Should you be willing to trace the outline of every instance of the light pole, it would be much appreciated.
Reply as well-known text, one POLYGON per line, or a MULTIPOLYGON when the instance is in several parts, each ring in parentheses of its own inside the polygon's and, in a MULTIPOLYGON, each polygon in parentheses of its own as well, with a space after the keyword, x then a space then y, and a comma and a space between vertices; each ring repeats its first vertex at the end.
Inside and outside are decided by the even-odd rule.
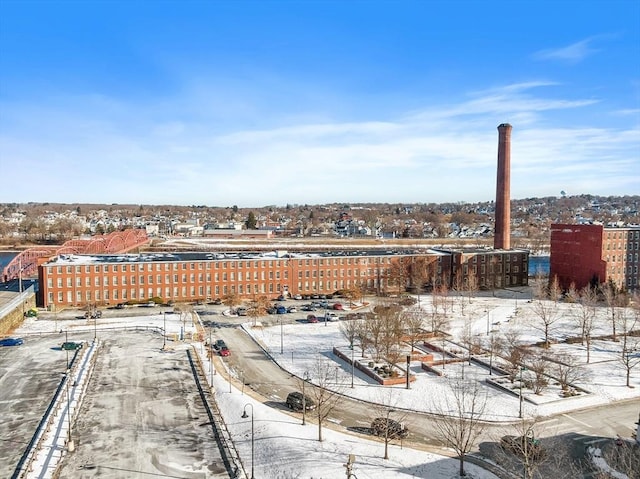
POLYGON ((253 404, 247 403, 244 407, 242 416, 240 417, 245 418, 249 417, 246 410, 249 405, 251 408, 251 466, 251 479, 255 479, 254 476, 254 413, 253 404))
POLYGON ((163 312, 163 345, 162 349, 164 350, 166 347, 166 312, 163 312))
POLYGON ((303 393, 302 404, 303 415, 302 420, 302 425, 306 425, 306 402, 305 385, 308 379, 308 371, 305 371, 303 377, 302 390, 303 388, 302 395, 303 393))
POLYGON ((210 326, 209 331, 209 337, 208 352, 210 372, 210 386, 212 389, 213 385, 213 360, 212 339, 212 329, 210 326))
POLYGON ((490 333, 490 312, 491 311, 487 310, 487 326, 486 335, 488 336, 490 333))
POLYGON ((279 319, 280 325, 280 354, 283 354, 283 325, 282 318, 279 319))
POLYGON ((66 374, 66 384, 67 406, 68 429, 67 440, 67 447, 69 452, 73 452, 75 448, 71 436, 71 419, 70 398, 69 385, 70 377, 70 373, 71 375, 70 369, 67 369, 66 374))
POLYGON ((525 369, 524 367, 520 367, 520 373, 519 394, 519 418, 523 418, 523 404, 522 385, 522 373, 525 369))
POLYGON ((352 341, 351 346, 351 388, 354 388, 354 346, 352 341))

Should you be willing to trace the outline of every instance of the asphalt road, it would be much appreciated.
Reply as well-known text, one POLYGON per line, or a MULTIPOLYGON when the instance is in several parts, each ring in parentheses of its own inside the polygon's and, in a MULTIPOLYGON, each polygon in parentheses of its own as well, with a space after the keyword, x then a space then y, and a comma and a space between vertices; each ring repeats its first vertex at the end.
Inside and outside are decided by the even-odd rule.
MULTIPOLYGON (((640 406, 636 399, 556 415, 536 420, 535 431, 545 446, 551 450, 560 447, 577 460, 583 459, 586 446, 605 444, 617 436, 630 437, 640 412, 640 406)), ((300 380, 274 363, 252 338, 241 329, 239 324, 248 319, 220 316, 215 318, 216 326, 213 330, 213 338, 223 338, 233 353, 230 358, 217 358, 233 370, 234 381, 240 385, 244 382, 246 392, 253 389, 262 402, 288 412, 284 402, 288 393, 295 390, 301 391, 300 380)), ((357 434, 367 434, 370 423, 376 413, 372 406, 346 397, 333 411, 324 426, 357 434)), ((401 420, 410 425, 411 432, 406 442, 416 447, 447 455, 452 455, 434 435, 434 423, 429 414, 403 411, 401 420)), ((475 451, 498 458, 504 455, 496 452, 500 438, 506 434, 517 434, 522 425, 517 422, 510 423, 488 424, 475 445, 475 451)), ((285 319, 294 322, 294 317, 285 319)), ((217 368, 224 373, 225 368, 217 368)), ((312 415, 306 419, 313 421, 312 415)), ((348 389, 343 392, 348 396, 348 389)))

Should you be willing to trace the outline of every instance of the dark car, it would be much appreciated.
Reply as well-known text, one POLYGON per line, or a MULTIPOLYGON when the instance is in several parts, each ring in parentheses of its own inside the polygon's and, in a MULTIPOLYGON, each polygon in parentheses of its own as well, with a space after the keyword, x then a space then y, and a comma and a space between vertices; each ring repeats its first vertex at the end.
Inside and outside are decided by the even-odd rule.
POLYGON ((301 411, 303 408, 303 403, 306 410, 311 410, 315 409, 316 405, 312 399, 305 395, 303 402, 303 396, 301 392, 292 392, 287 396, 286 403, 288 408, 297 411, 301 411))
POLYGON ((63 350, 77 350, 83 347, 83 343, 79 342, 64 342, 61 346, 62 351, 63 350))
POLYGON ((394 439, 399 438, 405 438, 409 432, 405 425, 395 420, 382 417, 378 417, 373 420, 371 426, 371 433, 378 436, 394 439))
POLYGON ((223 348, 227 348, 226 344, 223 339, 219 339, 215 341, 215 342, 212 346, 216 351, 220 351, 223 348))
POLYGON ((319 322, 317 317, 315 315, 311 314, 307 315, 307 319, 306 317, 308 323, 317 323, 319 322))
POLYGON ((526 457, 535 460, 539 459, 543 456, 544 451, 540 444, 540 441, 532 437, 506 435, 501 438, 500 445, 503 449, 521 457, 526 457))
POLYGON ((285 314, 287 313, 287 309, 285 306, 281 305, 277 305, 276 308, 276 314, 285 314))
POLYGON ((24 344, 24 340, 21 338, 2 338, 4 339, 0 339, 0 346, 16 346, 24 344))

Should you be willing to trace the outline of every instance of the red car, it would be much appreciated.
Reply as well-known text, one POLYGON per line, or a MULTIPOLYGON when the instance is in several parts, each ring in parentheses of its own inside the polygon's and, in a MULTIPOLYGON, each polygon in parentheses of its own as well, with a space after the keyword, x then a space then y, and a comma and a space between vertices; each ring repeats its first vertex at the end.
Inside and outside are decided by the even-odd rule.
POLYGON ((315 315, 311 314, 310 313, 307 317, 307 322, 310 323, 318 323, 318 319, 315 315))
POLYGON ((227 347, 221 347, 219 351, 220 356, 221 356, 225 357, 230 356, 231 352, 230 351, 227 347))
POLYGON ((333 309, 336 310, 343 310, 343 305, 340 303, 334 303, 333 305, 333 309))

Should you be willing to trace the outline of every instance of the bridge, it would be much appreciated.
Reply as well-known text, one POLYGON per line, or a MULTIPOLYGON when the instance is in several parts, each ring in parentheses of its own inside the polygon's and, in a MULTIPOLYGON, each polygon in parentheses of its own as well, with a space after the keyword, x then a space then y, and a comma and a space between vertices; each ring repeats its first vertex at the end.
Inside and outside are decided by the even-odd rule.
POLYGON ((85 239, 72 239, 59 246, 39 246, 26 249, 19 254, 3 269, 0 278, 1 282, 6 282, 21 278, 37 276, 38 259, 43 258, 49 258, 61 254, 114 254, 125 253, 149 242, 145 229, 128 229, 123 231, 118 231, 85 239))

